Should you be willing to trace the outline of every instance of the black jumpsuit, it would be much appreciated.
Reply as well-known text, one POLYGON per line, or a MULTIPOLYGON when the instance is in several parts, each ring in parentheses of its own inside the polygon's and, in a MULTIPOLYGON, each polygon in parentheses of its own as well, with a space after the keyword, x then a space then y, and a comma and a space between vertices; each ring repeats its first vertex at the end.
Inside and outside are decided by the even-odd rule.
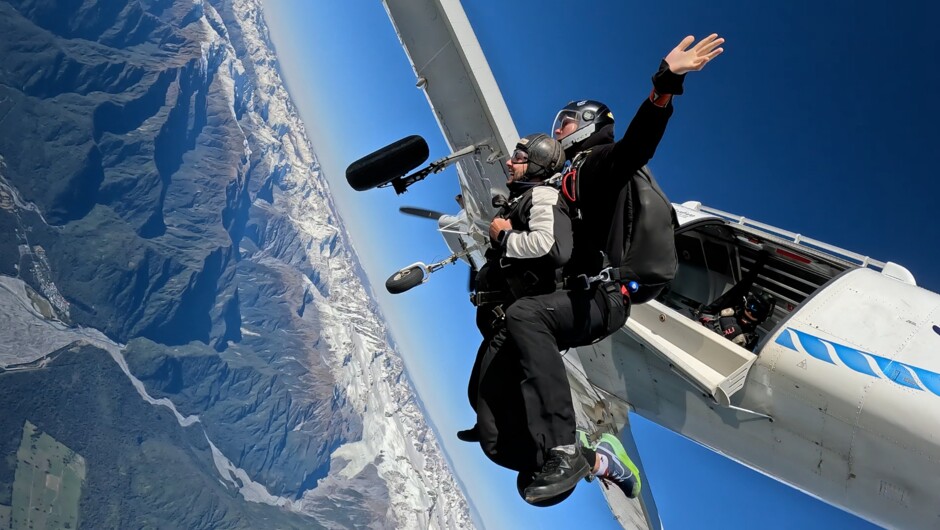
MULTIPOLYGON (((471 404, 478 413, 478 424, 494 426, 493 435, 483 443, 487 455, 497 451, 491 440, 497 436, 495 424, 518 423, 522 400, 519 394, 519 356, 514 343, 509 341, 506 326, 501 322, 493 326, 495 306, 507 307, 515 298, 554 292, 561 274, 561 269, 568 261, 572 253, 572 229, 567 204, 555 188, 543 185, 516 182, 510 185, 511 194, 507 205, 502 208, 499 216, 510 220, 512 228, 500 244, 495 245, 487 254, 487 262, 476 276, 476 291, 481 292, 504 292, 509 299, 499 304, 478 304, 477 323, 484 338, 475 361, 467 394, 471 404), (487 401, 478 399, 479 393, 491 396, 487 401), (484 381, 479 375, 484 372, 491 373, 484 381), (491 402, 506 406, 490 408, 491 402)), ((506 450, 528 454, 533 452, 532 446, 522 450, 527 436, 524 431, 506 432, 501 434, 503 440, 522 438, 522 444, 505 444, 506 450)), ((502 455, 493 459, 502 465, 513 462, 519 457, 502 455)))
MULTIPOLYGON (((547 294, 519 298, 506 311, 506 326, 488 342, 482 358, 495 360, 491 366, 483 366, 476 405, 482 447, 488 456, 498 464, 519 471, 540 470, 551 448, 575 443, 575 415, 561 349, 591 344, 622 327, 630 313, 619 284, 595 285, 586 290, 560 290, 547 294)), ((664 107, 655 106, 648 98, 640 107, 622 139, 614 144, 612 125, 589 139, 591 149, 579 171, 579 200, 582 218, 575 227, 575 245, 570 272, 594 275, 601 269, 601 251, 606 252, 612 267, 621 265, 624 232, 630 228, 631 216, 624 208, 625 198, 631 191, 631 176, 651 159, 673 111, 671 102, 664 107)))

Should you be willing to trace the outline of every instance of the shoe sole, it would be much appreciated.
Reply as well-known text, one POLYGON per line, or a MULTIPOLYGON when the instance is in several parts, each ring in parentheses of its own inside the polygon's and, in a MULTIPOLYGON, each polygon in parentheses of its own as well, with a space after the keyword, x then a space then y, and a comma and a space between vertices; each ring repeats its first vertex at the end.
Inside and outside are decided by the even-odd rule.
POLYGON ((525 488, 524 500, 529 503, 536 503, 556 497, 574 488, 578 482, 591 473, 591 467, 587 465, 587 461, 582 458, 583 466, 578 473, 573 474, 568 480, 539 488, 525 488))
POLYGON ((632 492, 626 495, 631 498, 637 497, 641 491, 642 485, 639 470, 629 457, 624 447, 617 437, 609 433, 603 433, 598 443, 601 443, 606 441, 613 449, 620 462, 625 464, 635 478, 635 485, 632 492))

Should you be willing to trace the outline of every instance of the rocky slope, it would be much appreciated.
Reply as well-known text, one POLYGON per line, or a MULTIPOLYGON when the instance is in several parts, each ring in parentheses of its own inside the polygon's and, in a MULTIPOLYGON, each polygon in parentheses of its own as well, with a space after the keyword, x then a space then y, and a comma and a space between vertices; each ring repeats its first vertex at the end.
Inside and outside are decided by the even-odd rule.
MULTIPOLYGON (((169 399, 180 418, 194 418, 171 443, 228 492, 253 503, 274 504, 325 527, 470 527, 469 509, 418 406, 400 358, 390 347, 384 323, 355 271, 358 266, 300 120, 278 75, 277 62, 257 0, 222 1, 108 0, 94 1, 0 0, 0 266, 0 319, 20 323, 0 331, 0 365, 26 364, 74 341, 98 333, 150 400, 169 399)), ((165 517, 184 527, 202 514, 167 499, 165 517)), ((68 446, 110 435, 87 422, 60 442, 68 446)), ((123 470, 145 483, 160 459, 130 460, 123 470)), ((40 378, 57 360, 33 370, 4 372, 5 379, 40 378)), ((0 394, 0 406, 20 397, 0 394)), ((66 394, 46 406, 65 406, 66 394)))

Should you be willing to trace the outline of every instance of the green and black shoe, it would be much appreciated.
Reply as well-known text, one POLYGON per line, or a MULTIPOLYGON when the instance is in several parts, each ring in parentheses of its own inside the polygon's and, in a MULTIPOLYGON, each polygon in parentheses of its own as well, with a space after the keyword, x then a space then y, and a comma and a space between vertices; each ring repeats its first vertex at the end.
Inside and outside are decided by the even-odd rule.
POLYGON ((623 491, 628 498, 635 498, 639 495, 641 488, 641 482, 639 470, 631 460, 619 439, 612 434, 604 433, 594 449, 597 453, 601 460, 598 477, 614 483, 623 491))

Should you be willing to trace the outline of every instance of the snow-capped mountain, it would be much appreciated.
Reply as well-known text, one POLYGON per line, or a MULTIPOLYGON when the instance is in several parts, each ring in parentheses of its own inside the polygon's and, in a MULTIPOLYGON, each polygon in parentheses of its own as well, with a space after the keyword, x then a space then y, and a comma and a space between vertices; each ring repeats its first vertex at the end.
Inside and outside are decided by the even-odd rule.
POLYGON ((386 328, 374 304, 355 272, 360 268, 347 243, 348 238, 337 215, 326 181, 321 176, 302 123, 279 76, 276 59, 257 0, 234 2, 232 8, 240 21, 247 54, 243 59, 254 63, 257 82, 256 96, 267 110, 268 119, 257 128, 269 130, 272 150, 278 142, 284 147, 277 152, 275 167, 288 167, 281 181, 292 192, 275 195, 275 206, 281 207, 308 239, 307 261, 321 266, 329 273, 320 279, 323 288, 310 291, 323 321, 322 335, 334 356, 332 361, 338 386, 347 388, 350 402, 363 417, 363 435, 361 440, 343 445, 332 456, 348 461, 340 472, 344 476, 354 476, 369 464, 377 465, 379 476, 389 483, 394 517, 404 527, 467 527, 471 523, 466 503, 449 470, 433 433, 425 421, 399 355, 391 348, 386 328), (285 131, 278 140, 275 136, 277 130, 285 131))
MULTIPOLYGON (((92 526, 138 526, 151 518, 190 528, 304 526, 311 518, 322 527, 471 528, 469 507, 421 410, 402 363, 367 287, 300 119, 279 76, 277 59, 257 0, 73 2, 0 1, 0 117, 5 123, 0 146, 0 319, 11 323, 0 332, 0 404, 18 413, 6 416, 0 451, 17 450, 24 420, 83 456, 89 471, 83 487, 78 519, 92 526), (44 394, 42 408, 24 391, 55 375, 99 382, 44 394), (100 452, 100 441, 115 438, 112 454, 100 452), (163 467, 192 470, 165 479, 163 467), (75 415, 94 414, 95 422, 74 422, 75 415), (116 415, 114 400, 134 409, 116 415), (120 497, 131 488, 134 500, 120 497)), ((16 482, 16 464, 0 462, 0 522, 7 504, 16 515, 16 497, 3 494, 16 482)))

